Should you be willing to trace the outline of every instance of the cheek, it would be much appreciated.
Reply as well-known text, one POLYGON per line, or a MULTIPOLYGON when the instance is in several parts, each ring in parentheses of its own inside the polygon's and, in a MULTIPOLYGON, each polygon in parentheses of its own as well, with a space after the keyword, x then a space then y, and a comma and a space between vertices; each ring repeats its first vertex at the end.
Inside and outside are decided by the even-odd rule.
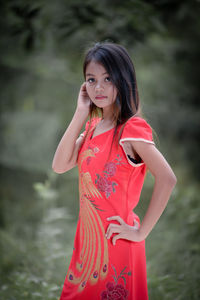
POLYGON ((87 93, 91 99, 92 93, 92 92, 91 88, 86 85, 86 89, 87 93))

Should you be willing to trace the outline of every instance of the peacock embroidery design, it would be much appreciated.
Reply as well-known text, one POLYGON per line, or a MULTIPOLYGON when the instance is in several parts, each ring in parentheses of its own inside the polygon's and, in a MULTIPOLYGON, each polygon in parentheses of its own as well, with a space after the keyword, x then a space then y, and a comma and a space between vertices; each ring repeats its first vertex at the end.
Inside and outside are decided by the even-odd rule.
POLYGON ((82 164, 86 159, 86 163, 89 164, 92 158, 98 153, 98 149, 89 147, 79 155, 78 161, 79 175, 80 176, 79 183, 80 205, 80 212, 79 216, 80 224, 80 255, 76 259, 75 270, 69 269, 67 276, 68 280, 73 284, 78 285, 78 290, 80 293, 84 289, 88 282, 93 285, 97 283, 99 279, 105 279, 108 273, 108 265, 109 261, 108 252, 108 242, 105 236, 105 231, 100 217, 97 210, 101 210, 95 203, 94 198, 102 198, 102 195, 93 182, 90 173, 82 171, 82 164))

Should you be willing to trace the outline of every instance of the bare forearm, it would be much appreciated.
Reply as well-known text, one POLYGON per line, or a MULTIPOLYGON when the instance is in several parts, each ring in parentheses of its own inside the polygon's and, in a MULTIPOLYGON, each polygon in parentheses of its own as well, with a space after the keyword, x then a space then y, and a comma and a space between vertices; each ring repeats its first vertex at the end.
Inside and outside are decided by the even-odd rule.
POLYGON ((162 214, 166 206, 176 182, 176 177, 172 177, 167 179, 163 178, 159 178, 155 179, 155 182, 151 200, 139 230, 142 237, 145 239, 151 231, 155 225, 162 214))
POLYGON ((157 222, 164 210, 166 206, 176 182, 176 177, 171 168, 165 159, 159 151, 151 144, 144 143, 143 141, 134 141, 132 143, 133 147, 145 163, 148 168, 155 179, 155 182, 153 191, 149 206, 142 222, 141 226, 139 228, 137 221, 134 222, 134 226, 126 224, 123 219, 119 216, 112 216, 106 220, 116 220, 121 224, 118 225, 110 223, 107 230, 106 237, 110 238, 113 233, 120 233, 112 238, 114 246, 117 239, 126 239, 130 241, 136 242, 140 242, 146 238, 153 228, 157 222))
POLYGON ((57 148, 53 159, 52 168, 55 170, 62 170, 65 165, 69 162, 72 156, 74 149, 76 141, 80 133, 80 131, 83 125, 87 118, 87 114, 85 114, 77 109, 76 110, 72 119, 61 140, 57 148))

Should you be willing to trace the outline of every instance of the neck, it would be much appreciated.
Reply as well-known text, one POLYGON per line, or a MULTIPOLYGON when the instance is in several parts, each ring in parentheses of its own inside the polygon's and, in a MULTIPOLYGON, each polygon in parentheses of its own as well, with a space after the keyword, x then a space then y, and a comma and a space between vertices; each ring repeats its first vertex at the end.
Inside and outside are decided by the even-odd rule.
POLYGON ((108 123, 113 123, 113 115, 112 110, 106 107, 104 108, 103 109, 103 114, 102 118, 103 122, 108 123))

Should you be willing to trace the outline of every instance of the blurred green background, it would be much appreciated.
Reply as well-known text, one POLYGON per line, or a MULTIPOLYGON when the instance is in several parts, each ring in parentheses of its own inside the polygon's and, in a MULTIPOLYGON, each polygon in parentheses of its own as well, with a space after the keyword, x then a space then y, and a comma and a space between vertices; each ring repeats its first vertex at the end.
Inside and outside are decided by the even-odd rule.
MULTIPOLYGON (((22 0, 3 0, 0 5, 0 64, 1 68, 0 109, 0 175, 1 179, 0 194, 0 299, 7 300, 59 299, 60 293, 71 257, 79 207, 78 188, 78 172, 77 167, 62 175, 55 174, 51 168, 52 161, 56 148, 74 113, 80 86, 83 81, 82 64, 85 49, 94 42, 107 40, 119 43, 126 47, 134 62, 144 117, 153 127, 157 135, 157 146, 169 162, 177 176, 178 182, 166 209, 158 223, 146 241, 149 300, 200 299, 200 243, 199 193, 200 165, 199 147, 200 109, 199 93, 200 63, 200 1, 172 0, 149 1, 123 0, 98 1, 92 0, 59 0, 55 1, 39 0, 32 1, 22 0)), ((153 187, 153 177, 148 173, 145 183, 140 202, 136 210, 140 217, 144 215, 153 187)))

